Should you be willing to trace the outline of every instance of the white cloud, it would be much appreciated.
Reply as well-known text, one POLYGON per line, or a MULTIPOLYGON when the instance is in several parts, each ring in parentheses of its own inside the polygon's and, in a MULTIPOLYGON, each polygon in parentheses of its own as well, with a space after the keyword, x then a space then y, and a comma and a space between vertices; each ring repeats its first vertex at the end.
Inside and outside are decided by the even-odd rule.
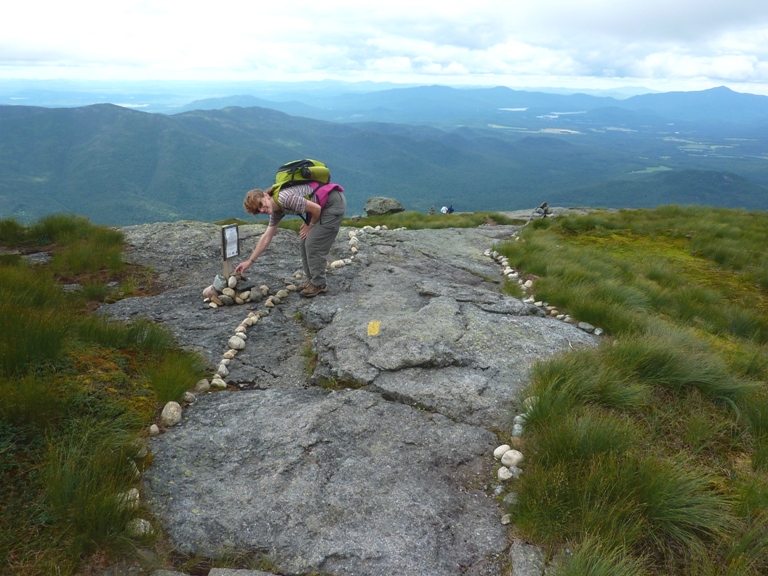
POLYGON ((702 57, 664 53, 650 55, 636 65, 636 75, 641 77, 709 78, 718 80, 747 81, 768 81, 768 76, 764 76, 766 69, 755 57, 746 55, 730 55, 714 57, 702 57))
POLYGON ((486 0, 438 5, 426 0, 393 0, 368 4, 355 0, 284 0, 267 3, 242 0, 223 0, 215 4, 184 0, 128 0, 117 3, 92 0, 71 0, 67 3, 44 0, 30 0, 6 7, 0 25, 0 75, 7 77, 95 77, 219 79, 288 79, 297 77, 421 81, 520 85, 538 81, 546 85, 601 84, 714 85, 731 82, 768 92, 768 3, 763 0, 677 0, 581 0, 486 0))

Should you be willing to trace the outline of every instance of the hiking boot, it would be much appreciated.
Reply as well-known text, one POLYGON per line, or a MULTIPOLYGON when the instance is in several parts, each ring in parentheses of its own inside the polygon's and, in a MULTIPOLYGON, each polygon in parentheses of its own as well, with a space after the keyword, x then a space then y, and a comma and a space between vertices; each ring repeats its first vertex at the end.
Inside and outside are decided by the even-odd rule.
POLYGON ((328 288, 327 285, 322 287, 316 286, 310 281, 306 283, 306 287, 302 290, 301 289, 300 295, 304 297, 313 297, 320 293, 328 292, 328 288))
POLYGON ((297 290, 300 292, 307 288, 311 283, 310 281, 305 281, 298 285, 297 290))

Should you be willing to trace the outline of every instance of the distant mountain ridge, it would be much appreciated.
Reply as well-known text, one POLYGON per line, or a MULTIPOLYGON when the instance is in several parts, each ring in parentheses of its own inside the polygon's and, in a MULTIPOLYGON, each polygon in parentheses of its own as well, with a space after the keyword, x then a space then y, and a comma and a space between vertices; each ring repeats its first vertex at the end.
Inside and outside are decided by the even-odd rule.
MULTIPOLYGON (((196 110, 173 115, 151 114, 108 104, 72 108, 0 106, 0 215, 29 220, 57 210, 84 214, 97 223, 126 224, 184 219, 217 220, 243 215, 241 201, 246 189, 270 185, 276 168, 286 161, 304 157, 320 158, 331 166, 333 179, 346 187, 350 214, 361 213, 367 197, 382 195, 398 198, 408 209, 427 211, 430 206, 451 203, 460 211, 526 209, 557 197, 560 204, 622 206, 696 202, 689 193, 693 182, 707 180, 701 173, 730 174, 734 177, 711 181, 703 198, 722 206, 767 209, 768 143, 764 135, 745 137, 756 125, 677 123, 671 128, 657 116, 649 116, 644 99, 635 102, 636 110, 597 108, 583 114, 557 116, 493 111, 495 123, 454 124, 455 117, 473 106, 495 106, 510 90, 492 89, 479 93, 464 93, 444 106, 445 116, 439 116, 440 95, 456 96, 454 89, 423 87, 396 91, 400 110, 385 93, 373 105, 390 104, 387 115, 407 115, 418 109, 436 119, 431 123, 332 122, 285 114, 268 108, 228 106, 222 109, 196 110), (657 194, 642 194, 643 185, 657 189, 657 194)), ((594 101, 592 96, 577 96, 568 101, 580 103, 594 101)), ((735 95, 729 91, 703 96, 729 99, 735 95)), ((343 97, 358 106, 358 95, 348 94, 343 97)), ((759 105, 748 113, 759 116, 759 105)))
POLYGON ((666 118, 689 121, 724 121, 742 123, 764 122, 768 120, 768 96, 738 93, 723 86, 697 92, 674 92, 638 95, 619 102, 618 107, 637 111, 644 110, 666 118))
POLYGON ((369 121, 430 123, 461 119, 468 122, 474 121, 483 122, 503 109, 522 109, 538 110, 541 114, 585 112, 608 108, 637 112, 673 121, 728 122, 741 124, 768 121, 768 96, 738 93, 724 87, 692 92, 672 92, 639 95, 624 99, 583 94, 561 94, 515 90, 505 87, 460 89, 437 85, 381 90, 373 92, 325 95, 314 93, 302 100, 280 101, 244 95, 194 101, 179 110, 186 111, 197 109, 218 109, 230 106, 258 106, 275 109, 290 114, 331 121, 369 121))

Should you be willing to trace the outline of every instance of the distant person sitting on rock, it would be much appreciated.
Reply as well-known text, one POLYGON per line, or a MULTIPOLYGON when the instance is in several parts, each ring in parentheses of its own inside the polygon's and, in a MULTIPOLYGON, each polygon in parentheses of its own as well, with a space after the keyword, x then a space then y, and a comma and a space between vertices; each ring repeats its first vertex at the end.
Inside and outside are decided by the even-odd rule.
POLYGON ((429 215, 433 215, 435 214, 435 210, 434 206, 431 206, 428 213, 429 215))
POLYGON ((446 214, 448 213, 448 207, 445 205, 443 205, 441 209, 441 213, 446 214))
POLYGON ((301 226, 299 234, 301 255, 303 271, 308 280, 299 286, 301 296, 312 297, 328 291, 325 274, 328 255, 340 228, 346 209, 346 201, 341 187, 337 185, 328 195, 324 208, 318 202, 318 198, 309 184, 301 184, 282 189, 273 197, 272 188, 267 190, 255 189, 247 192, 243 204, 246 212, 251 215, 270 214, 268 227, 259 240, 249 259, 237 265, 234 272, 242 274, 266 249, 277 232, 280 220, 286 215, 299 215, 308 214, 309 218, 301 226))
POLYGON ((447 213, 451 214, 455 211, 452 205, 450 205, 447 210, 447 213))

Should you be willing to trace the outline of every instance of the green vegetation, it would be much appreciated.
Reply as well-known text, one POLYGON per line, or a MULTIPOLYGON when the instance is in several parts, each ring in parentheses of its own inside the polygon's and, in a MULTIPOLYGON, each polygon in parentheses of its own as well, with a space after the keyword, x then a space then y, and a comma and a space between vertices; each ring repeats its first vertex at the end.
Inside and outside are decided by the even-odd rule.
POLYGON ((125 505, 127 491, 138 486, 140 469, 146 464, 138 453, 144 429, 153 422, 159 402, 178 398, 202 375, 203 363, 199 356, 177 350, 172 337, 164 328, 145 322, 124 325, 86 313, 95 294, 89 290, 67 294, 58 284, 73 278, 92 286, 102 286, 105 279, 135 278, 131 274, 121 277, 126 268, 121 259, 122 237, 116 232, 92 225, 83 218, 56 215, 26 227, 11 220, 0 221, 0 245, 27 248, 41 244, 54 253, 49 265, 28 267, 20 257, 0 261, 0 484, 0 561, 5 573, 38 576, 83 574, 131 551, 148 538, 133 538, 126 529, 130 521, 148 515, 148 511, 125 505))
POLYGON ((703 165, 695 169, 652 169, 632 172, 617 178, 574 189, 564 188, 547 194, 550 205, 571 205, 578 204, 630 208, 646 207, 674 203, 684 205, 739 207, 755 210, 765 209, 764 200, 768 195, 765 179, 759 179, 760 185, 747 179, 756 175, 755 167, 741 169, 740 173, 731 172, 724 166, 722 171, 715 171, 709 166, 703 165))
MULTIPOLYGON (((376 216, 345 218, 341 225, 345 226, 361 228, 365 226, 386 226, 389 230, 403 227, 412 230, 450 228, 471 228, 483 225, 495 225, 518 224, 525 223, 510 218, 496 212, 482 212, 443 214, 439 213, 432 215, 411 211, 400 212, 400 213, 376 216)), ((297 218, 287 218, 280 221, 279 227, 299 231, 302 221, 297 218)))
POLYGON ((768 288, 764 280, 768 267, 768 213, 671 206, 651 210, 632 210, 535 221, 521 232, 520 240, 497 247, 516 268, 535 276, 536 297, 606 330, 611 337, 596 348, 573 350, 538 364, 521 399, 535 397, 526 413, 526 469, 519 482, 519 500, 511 511, 522 534, 555 550, 568 545, 574 556, 559 558, 558 576, 608 574, 755 575, 768 573, 768 288))
POLYGON ((494 225, 515 224, 520 222, 496 212, 476 212, 445 214, 437 213, 432 215, 411 211, 407 211, 398 213, 381 216, 369 216, 358 218, 345 218, 342 225, 358 227, 371 226, 387 226, 390 230, 402 227, 409 229, 472 228, 484 225, 494 225))

